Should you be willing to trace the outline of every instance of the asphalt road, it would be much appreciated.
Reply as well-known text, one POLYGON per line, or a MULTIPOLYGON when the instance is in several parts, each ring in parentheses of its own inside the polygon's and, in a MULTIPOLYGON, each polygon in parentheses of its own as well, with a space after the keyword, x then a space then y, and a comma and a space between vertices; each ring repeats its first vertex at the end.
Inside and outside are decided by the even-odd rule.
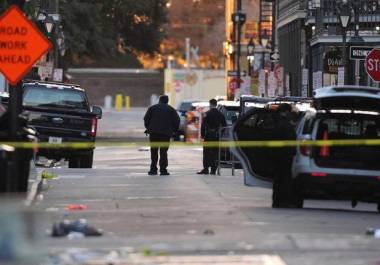
MULTIPOLYGON (((258 262, 230 262, 226 264, 347 264, 380 264, 380 239, 365 235, 367 227, 380 227, 380 217, 374 204, 361 204, 355 209, 351 209, 349 202, 306 201, 305 209, 271 209, 271 190, 244 187, 241 172, 231 177, 231 171, 225 169, 222 176, 199 176, 194 173, 201 167, 201 150, 197 148, 173 149, 169 151, 171 176, 150 176, 146 175, 149 165, 149 152, 136 149, 104 148, 96 149, 94 169, 69 169, 64 165, 60 168, 49 169, 59 177, 48 182, 49 188, 42 192, 43 198, 34 208, 43 215, 45 229, 50 228, 51 224, 64 218, 74 219, 85 218, 92 225, 104 230, 103 237, 76 239, 44 237, 38 242, 47 250, 58 255, 73 248, 85 248, 89 250, 121 250, 131 253, 165 253, 174 258, 179 255, 202 257, 206 255, 217 255, 223 260, 241 255, 250 257, 258 262), (69 211, 65 208, 70 204, 87 204, 89 209, 82 211, 69 211)), ((172 264, 185 264, 184 261, 172 264)), ((197 264, 207 264, 204 261, 197 264)))

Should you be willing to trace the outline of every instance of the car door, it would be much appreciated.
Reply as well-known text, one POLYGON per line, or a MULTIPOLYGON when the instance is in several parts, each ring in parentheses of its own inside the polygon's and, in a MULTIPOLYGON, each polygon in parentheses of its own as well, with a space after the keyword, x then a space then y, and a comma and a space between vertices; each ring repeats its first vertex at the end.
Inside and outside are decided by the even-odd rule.
POLYGON ((275 124, 275 119, 276 111, 269 109, 253 108, 241 117, 233 127, 233 133, 234 141, 238 143, 232 150, 243 166, 244 172, 244 183, 248 186, 255 186, 271 188, 272 186, 273 170, 272 162, 273 152, 273 148, 265 147, 255 147, 244 145, 248 142, 261 141, 269 141, 274 140, 273 132, 275 124))

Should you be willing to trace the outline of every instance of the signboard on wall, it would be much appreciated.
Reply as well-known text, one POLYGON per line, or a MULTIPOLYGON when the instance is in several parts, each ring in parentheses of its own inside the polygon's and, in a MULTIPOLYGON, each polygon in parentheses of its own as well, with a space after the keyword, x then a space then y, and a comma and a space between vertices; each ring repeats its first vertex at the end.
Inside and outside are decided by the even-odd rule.
POLYGON ((245 25, 245 29, 244 34, 245 39, 250 40, 251 38, 254 40, 258 40, 259 36, 259 23, 255 21, 246 21, 245 25))
POLYGON ((277 81, 274 72, 270 72, 269 74, 268 81, 268 97, 276 97, 277 87, 277 81))
POLYGON ((345 71, 344 67, 339 67, 338 70, 338 84, 336 85, 341 86, 345 85, 344 84, 344 73, 345 71))
POLYGON ((290 89, 290 75, 288 74, 286 74, 285 79, 285 96, 291 96, 290 89))
POLYGON ((341 65, 342 67, 342 56, 340 52, 336 50, 332 51, 330 51, 325 54, 324 61, 324 72, 327 73, 334 74, 338 74, 338 69, 341 65))
POLYGON ((308 69, 303 69, 302 72, 302 97, 307 97, 308 95, 308 89, 309 77, 309 73, 308 69))
POLYGON ((313 73, 313 90, 320 88, 323 86, 323 73, 322 71, 318 71, 313 73))
POLYGON ((266 95, 266 71, 264 70, 260 70, 259 73, 259 95, 266 95))

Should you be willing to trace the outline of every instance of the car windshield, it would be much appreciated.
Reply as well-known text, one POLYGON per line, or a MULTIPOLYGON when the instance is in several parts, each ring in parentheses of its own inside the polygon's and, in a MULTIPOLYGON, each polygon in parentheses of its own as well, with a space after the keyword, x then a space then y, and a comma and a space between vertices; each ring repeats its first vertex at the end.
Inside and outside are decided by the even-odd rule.
POLYGON ((80 91, 63 89, 47 88, 39 86, 29 86, 25 89, 23 101, 23 106, 36 107, 54 107, 61 108, 82 109, 86 109, 86 100, 83 93, 80 91))

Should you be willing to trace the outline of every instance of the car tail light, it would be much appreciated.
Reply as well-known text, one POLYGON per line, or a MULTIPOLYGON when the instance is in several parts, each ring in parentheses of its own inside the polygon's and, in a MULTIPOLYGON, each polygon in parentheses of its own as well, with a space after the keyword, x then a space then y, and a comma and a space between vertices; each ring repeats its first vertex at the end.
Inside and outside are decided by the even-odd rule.
POLYGON ((91 131, 90 134, 92 137, 96 137, 97 131, 97 126, 98 120, 97 118, 93 118, 92 121, 91 131))
POLYGON ((377 179, 378 180, 380 181, 380 176, 378 176, 377 179))
POLYGON ((313 177, 327 177, 327 174, 325 173, 316 172, 312 172, 311 175, 313 177))

